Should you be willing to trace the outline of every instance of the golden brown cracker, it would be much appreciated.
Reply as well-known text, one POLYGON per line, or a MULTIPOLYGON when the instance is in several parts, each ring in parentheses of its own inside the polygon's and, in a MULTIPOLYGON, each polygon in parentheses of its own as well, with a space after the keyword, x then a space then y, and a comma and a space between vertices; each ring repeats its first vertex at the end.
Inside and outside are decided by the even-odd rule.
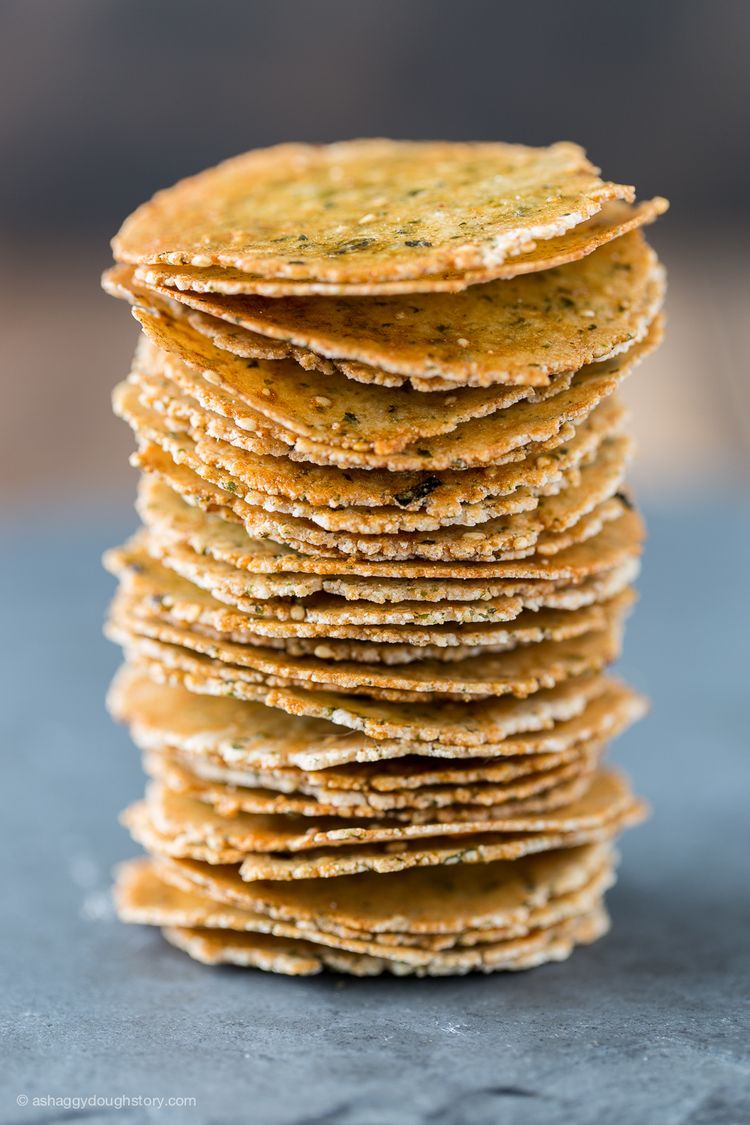
POLYGON ((345 740, 345 731, 338 730, 339 742, 328 741, 317 759, 314 752, 304 758, 309 768, 315 768, 347 761, 372 761, 404 754, 403 742, 417 743, 427 755, 460 757, 465 746, 493 747, 500 756, 559 748, 557 731, 547 737, 533 750, 524 750, 519 742, 511 748, 507 740, 520 733, 548 728, 559 714, 579 714, 582 700, 601 690, 602 678, 589 672, 573 676, 552 688, 543 689, 524 699, 505 697, 477 700, 449 698, 438 700, 423 697, 407 700, 359 697, 319 689, 277 688, 224 679, 210 658, 145 638, 123 637, 127 660, 137 665, 159 685, 177 686, 199 696, 232 697, 241 703, 262 703, 268 709, 278 709, 290 716, 330 720, 334 727, 344 727, 373 739, 374 743, 345 740))
POLYGON ((159 476, 189 503, 242 523, 250 539, 267 539, 285 545, 298 553, 327 558, 352 556, 381 562, 423 559, 433 561, 506 561, 527 557, 535 552, 551 554, 596 535, 606 522, 620 518, 633 502, 620 487, 630 450, 628 438, 613 439, 598 459, 582 469, 576 484, 557 494, 541 498, 531 511, 500 515, 468 528, 439 527, 431 531, 398 530, 407 517, 402 513, 393 513, 394 532, 370 532, 365 529, 380 518, 366 510, 342 515, 339 523, 357 523, 365 531, 327 530, 319 524, 333 522, 330 516, 311 518, 289 515, 278 509, 286 505, 274 503, 272 512, 254 503, 259 497, 247 494, 237 481, 201 462, 187 437, 171 438, 166 434, 159 436, 159 444, 144 444, 132 461, 145 471, 159 476))
POLYGON ((155 867, 162 879, 180 888, 197 891, 213 900, 280 920, 327 931, 388 936, 387 941, 396 941, 396 935, 417 934, 423 939, 444 934, 456 940, 464 933, 484 928, 505 928, 528 923, 533 911, 544 907, 559 897, 580 891, 604 868, 611 867, 614 858, 609 844, 591 844, 530 854, 514 861, 495 861, 484 865, 415 867, 384 876, 369 874, 341 877, 333 884, 323 880, 303 880, 291 882, 245 882, 236 866, 217 867, 195 861, 157 857, 155 867))
POLYGON ((145 476, 140 483, 137 509, 147 528, 167 544, 184 543, 193 553, 215 560, 239 572, 234 590, 249 597, 302 596, 322 589, 348 600, 368 600, 387 605, 410 600, 432 602, 444 599, 476 599, 548 592, 564 584, 571 586, 618 567, 639 554, 643 536, 643 525, 633 510, 603 528, 596 537, 546 558, 538 557, 500 564, 380 563, 367 560, 312 558, 269 540, 251 540, 240 524, 189 504, 162 480, 162 472, 170 472, 168 458, 156 463, 160 473, 145 476))
POLYGON ((328 879, 368 872, 383 874, 406 870, 417 866, 485 864, 498 859, 513 860, 535 852, 608 841, 624 828, 643 819, 646 806, 634 799, 623 779, 610 771, 600 771, 584 795, 556 812, 507 818, 506 828, 488 832, 479 827, 471 834, 461 831, 454 837, 439 832, 423 839, 395 839, 390 843, 367 843, 314 847, 287 853, 243 850, 227 842, 222 834, 206 832, 207 816, 200 816, 201 834, 187 830, 180 832, 160 831, 144 801, 134 804, 123 815, 123 822, 135 840, 156 855, 192 859, 221 866, 240 862, 240 876, 248 882, 328 879))
MULTIPOLYGON (((167 361, 152 361, 153 349, 140 348, 131 377, 137 381, 139 368, 148 376, 159 375, 166 382, 160 409, 172 415, 184 431, 190 424, 211 437, 257 454, 275 456, 288 455, 292 460, 349 468, 383 468, 396 472, 459 470, 506 463, 555 448, 574 436, 574 425, 586 418, 660 341, 663 321, 658 316, 644 337, 625 352, 580 369, 569 384, 550 397, 532 401, 520 401, 499 412, 458 423, 451 431, 413 442, 394 452, 378 452, 355 440, 359 422, 347 422, 348 432, 326 433, 324 440, 313 440, 243 404, 228 390, 226 372, 224 385, 206 378, 203 373, 212 360, 183 350, 183 355, 192 355, 191 363, 174 353, 167 361), (170 380, 176 389, 168 390, 170 380)), ((139 311, 144 326, 164 344, 168 342, 161 329, 161 320, 139 311)))
POLYGON ((547 639, 562 640, 606 627, 615 597, 624 610, 626 598, 622 584, 604 602, 593 601, 575 610, 533 607, 508 621, 459 624, 371 624, 351 623, 345 618, 341 623, 303 621, 296 615, 290 620, 263 620, 218 602, 207 592, 167 569, 134 544, 129 548, 106 552, 105 566, 120 577, 120 582, 132 602, 133 611, 199 630, 203 635, 225 639, 234 643, 283 648, 288 653, 320 655, 325 659, 381 659, 386 663, 406 662, 410 659, 438 658, 442 649, 461 649, 466 656, 473 647, 499 651, 547 639), (391 660, 388 655, 389 644, 396 654, 391 660))
POLYGON ((354 589, 347 589, 348 598, 335 593, 317 592, 308 597, 254 597, 254 583, 247 589, 244 572, 173 541, 163 541, 149 532, 140 532, 126 547, 106 553, 105 563, 119 571, 138 570, 144 565, 143 556, 157 561, 188 582, 211 594, 217 601, 237 609, 257 622, 293 622, 300 626, 327 626, 335 636, 337 628, 379 626, 384 624, 430 626, 452 623, 513 622, 524 610, 559 609, 573 610, 609 599, 635 580, 639 572, 639 560, 633 556, 608 571, 573 584, 539 583, 536 588, 530 583, 520 589, 508 582, 509 593, 489 592, 485 597, 474 600, 449 596, 442 600, 371 601, 353 599, 354 589))
POLYGON ((420 281, 416 286, 413 280, 368 281, 343 285, 306 279, 276 280, 229 267, 213 266, 204 267, 169 265, 141 266, 134 270, 139 280, 158 290, 176 294, 184 291, 191 297, 203 295, 237 296, 256 295, 277 300, 290 297, 383 296, 419 293, 459 293, 471 286, 554 268, 577 260, 607 242, 653 221, 668 209, 668 201, 660 196, 630 207, 621 201, 609 201, 593 216, 559 236, 538 242, 530 249, 515 255, 503 265, 460 271, 445 271, 420 281))
POLYGON ((468 972, 473 968, 486 973, 497 971, 516 971, 567 958, 576 944, 588 944, 607 932, 609 921, 605 911, 601 908, 555 929, 550 936, 546 931, 515 943, 515 953, 511 954, 504 942, 500 952, 487 950, 477 965, 458 968, 438 954, 426 965, 416 967, 405 962, 359 955, 302 942, 284 942, 275 937, 195 928, 165 927, 162 932, 167 940, 197 960, 207 964, 229 964, 239 967, 254 967, 291 975, 309 975, 326 968, 359 976, 372 976, 387 971, 396 975, 437 976, 468 972))
POLYGON ((194 889, 181 889, 163 880, 155 866, 146 862, 132 861, 119 869, 116 887, 116 903, 119 917, 126 922, 164 926, 196 927, 250 933, 270 933, 277 937, 310 942, 323 947, 396 961, 415 966, 429 965, 438 953, 442 966, 460 971, 480 967, 486 955, 498 957, 503 942, 507 957, 512 943, 534 931, 548 930, 570 920, 590 913, 599 904, 603 891, 613 882, 609 873, 604 873, 579 890, 555 898, 547 906, 530 910, 525 925, 516 925, 513 929, 467 935, 469 948, 433 942, 423 945, 417 944, 418 938, 408 942, 396 942, 383 936, 348 934, 319 930, 273 919, 266 915, 218 903, 194 889))
MULTIPOLYGON (((218 697, 208 694, 200 677, 201 658, 186 658, 183 676, 195 690, 186 690, 178 673, 172 678, 159 666, 125 666, 115 678, 107 700, 115 719, 131 724, 134 739, 143 750, 173 747, 194 755, 213 755, 227 766, 276 770, 290 766, 311 772, 355 764, 375 787, 388 788, 390 776, 405 777, 397 762, 390 771, 383 765, 387 759, 418 755, 464 760, 473 753, 491 759, 561 752, 586 741, 611 737, 613 730, 642 716, 643 700, 623 686, 599 677, 577 677, 523 700, 496 699, 482 705, 445 703, 406 707, 379 701, 346 701, 344 697, 323 696, 314 717, 294 714, 228 696, 218 697), (351 730, 340 729, 348 718, 351 730), (153 678, 162 674, 167 682, 153 678)), ((455 769, 460 762, 423 763, 425 769, 455 769)), ((345 784, 346 773, 339 772, 339 785, 345 784)), ((308 709, 315 711, 316 693, 308 709)), ((416 773, 412 764, 408 777, 416 773)))
POLYGON ((331 790, 319 790, 314 794, 302 791, 278 791, 269 778, 269 787, 248 784, 242 773, 170 752, 149 752, 143 758, 146 773, 167 788, 208 804, 223 816, 233 816, 237 813, 274 814, 307 817, 325 817, 361 820, 386 818, 399 822, 424 823, 430 819, 440 822, 481 818, 484 810, 495 815, 502 807, 510 813, 521 810, 520 802, 530 802, 522 807, 536 811, 556 807, 572 792, 569 783, 582 781, 596 766, 603 747, 591 745, 576 756, 550 768, 529 772, 500 784, 466 784, 459 788, 446 785, 376 794, 377 803, 371 803, 371 794, 348 791, 344 793, 345 801, 329 799, 341 795, 331 790), (550 799, 546 804, 538 802, 539 796, 550 799))
MULTIPOLYGON (((145 286, 128 266, 116 266, 104 275, 103 286, 113 295, 147 305, 165 301, 171 309, 177 301, 189 310, 191 323, 218 344, 248 358, 294 358, 304 367, 331 373, 336 365, 352 378, 397 386, 406 378, 392 361, 387 369, 361 348, 372 339, 376 301, 306 295, 306 299, 248 296, 210 291, 210 276, 222 278, 222 271, 187 271, 188 276, 180 277, 179 268, 166 270, 165 284, 159 284, 159 269, 146 271, 154 286, 145 286), (366 325, 370 308, 369 333, 354 333, 346 315, 349 310, 366 325), (190 274, 194 275, 202 292, 189 289, 190 274)), ((605 204, 600 213, 558 239, 539 244, 536 251, 513 259, 514 276, 543 269, 550 270, 582 257, 614 238, 618 238, 663 213, 666 201, 658 198, 633 207, 620 203, 605 204)), ((425 372, 424 360, 418 361, 424 377, 414 373, 414 381, 423 391, 450 385, 439 373, 445 369, 450 377, 472 378, 472 365, 478 362, 491 370, 491 357, 478 361, 474 350, 468 354, 454 351, 450 359, 444 350, 425 372)), ((381 307, 401 320, 414 315, 414 293, 399 287, 384 292, 406 292, 409 304, 386 300, 381 307)), ((375 338, 375 348, 381 351, 395 323, 382 315, 375 338)), ((490 279, 477 271, 470 281, 473 287, 490 279)), ((461 307, 464 294, 445 306, 452 312, 461 307)), ((442 349, 448 341, 442 341, 447 324, 437 338, 437 346, 442 349)), ((445 277, 445 291, 451 290, 451 278, 445 277)))
POLYGON ((390 845, 412 840, 440 837, 517 832, 576 831, 590 822, 578 819, 574 810, 591 786, 601 785, 602 771, 592 779, 586 775, 561 781, 549 792, 506 802, 496 808, 462 807, 428 811, 426 816, 404 821, 390 815, 360 818, 325 815, 251 812, 225 809, 200 799, 185 788, 179 790, 158 782, 149 783, 145 805, 149 821, 158 832, 172 842, 176 854, 191 856, 191 847, 209 848, 221 856, 220 862, 241 862, 245 855, 291 853, 382 844, 387 852, 390 845), (568 818, 562 828, 556 818, 562 815, 562 809, 568 818))
POLYGON ((111 639, 134 652, 159 654, 158 658, 179 669, 182 655, 196 652, 209 660, 212 674, 226 685, 225 690, 241 696, 246 685, 251 689, 250 698, 259 698, 253 688, 272 689, 305 687, 362 694, 374 699, 416 701, 426 698, 484 698, 509 694, 521 698, 586 672, 599 671, 619 654, 623 613, 631 599, 622 594, 608 605, 604 624, 597 620, 590 632, 568 640, 547 640, 494 654, 472 655, 451 663, 433 660, 383 666, 352 661, 330 662, 325 655, 294 657, 272 649, 243 645, 207 636, 148 615, 121 590, 112 606, 106 632, 111 639))
POLYGON ((462 412, 465 418, 502 409, 528 394, 528 387, 544 388, 555 376, 607 359, 642 339, 664 300, 664 276, 657 259, 640 234, 634 233, 610 243, 580 261, 556 270, 470 288, 460 295, 429 294, 379 299, 327 299, 271 301, 265 316, 240 317, 244 323, 313 344, 325 363, 301 370, 296 361, 247 357, 258 346, 237 336, 241 329, 223 330, 220 322, 176 315, 167 303, 154 314, 143 308, 135 312, 151 340, 201 367, 211 355, 216 376, 250 406, 308 435, 326 423, 340 429, 351 445, 366 439, 368 424, 373 424, 380 451, 397 450, 412 441, 451 429, 462 412), (393 387, 393 375, 413 382, 420 391, 429 391, 433 380, 440 387, 424 399, 393 387), (301 388, 298 412, 284 410, 286 384, 296 380, 301 388), (358 416, 361 425, 348 424, 346 414, 358 416), (430 426, 430 408, 439 414, 430 426), (316 396, 325 403, 314 408, 316 396))
POLYGON ((229 267, 270 278, 307 279, 340 285, 406 279, 416 282, 435 274, 501 267, 509 257, 533 248, 534 242, 559 236, 597 213, 608 199, 633 200, 633 188, 601 181, 580 147, 565 141, 542 149, 495 143, 399 142, 377 139, 318 146, 289 144, 243 154, 158 193, 127 219, 113 241, 114 257, 124 262, 229 267))

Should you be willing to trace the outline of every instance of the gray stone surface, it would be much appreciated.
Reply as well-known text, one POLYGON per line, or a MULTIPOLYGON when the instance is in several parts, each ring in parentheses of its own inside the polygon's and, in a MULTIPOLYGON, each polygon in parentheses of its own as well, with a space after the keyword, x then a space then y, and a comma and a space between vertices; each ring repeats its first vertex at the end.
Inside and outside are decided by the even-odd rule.
POLYGON ((656 808, 652 821, 624 838, 622 878, 610 898, 614 927, 610 937, 566 962, 524 974, 447 980, 346 980, 332 976, 292 980, 236 970, 210 970, 192 963, 149 931, 115 923, 106 895, 111 865, 134 850, 116 820, 118 809, 141 791, 140 766, 124 732, 110 725, 101 700, 118 656, 100 637, 100 622, 111 583, 98 569, 98 551, 121 536, 132 521, 126 513, 86 524, 60 516, 45 528, 5 527, 0 594, 3 600, 1 859, 4 868, 1 1121, 10 1122, 187 1121, 260 1125, 543 1125, 572 1122, 576 1125, 735 1125, 750 1120, 748 1037, 748 669, 749 515, 727 510, 654 514, 640 605, 631 624, 623 671, 655 699, 651 717, 619 742, 616 753, 656 808), (195 1097, 196 1108, 33 1106, 31 1099, 41 1096, 195 1097))

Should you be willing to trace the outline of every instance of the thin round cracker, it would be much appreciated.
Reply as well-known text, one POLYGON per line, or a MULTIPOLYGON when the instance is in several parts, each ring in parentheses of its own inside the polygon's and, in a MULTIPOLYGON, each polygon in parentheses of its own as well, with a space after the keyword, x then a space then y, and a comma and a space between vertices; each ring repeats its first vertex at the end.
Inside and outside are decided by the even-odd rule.
POLYGON ((556 898, 580 891, 603 865, 613 862, 612 851, 608 844, 592 844, 531 854, 512 862, 498 861, 480 866, 415 868, 385 876, 369 874, 340 878, 333 884, 317 880, 289 882, 244 882, 236 867, 218 868, 196 861, 159 857, 154 865, 161 878, 180 888, 197 891, 214 901, 303 926, 360 935, 383 935, 392 942, 398 934, 413 934, 425 939, 442 934, 457 939, 466 932, 481 928, 504 927, 527 923, 533 912, 556 898))
MULTIPOLYGON (((424 769, 456 769, 458 761, 433 762, 433 756, 463 760, 480 753, 486 760, 564 751, 585 741, 612 736, 614 724, 632 722, 643 714, 643 700, 619 684, 594 675, 574 678, 522 700, 496 699, 482 705, 446 703, 408 708, 382 702, 357 701, 357 712, 344 711, 351 703, 340 696, 326 696, 315 711, 313 699, 308 716, 230 697, 216 697, 207 689, 207 660, 185 654, 182 669, 169 674, 164 665, 125 665, 114 679, 107 701, 114 718, 130 724, 132 737, 144 751, 174 746, 192 755, 212 755, 229 766, 275 770, 290 766, 307 771, 323 771, 338 766, 337 783, 344 784, 341 768, 355 764, 359 772, 365 767, 370 784, 386 787, 391 774, 383 764, 387 759, 422 756, 424 769)), ((395 766, 397 776, 404 777, 401 763, 395 766)))
POLYGON ((188 546, 173 542, 164 542, 149 532, 141 532, 124 547, 106 553, 104 560, 108 569, 119 575, 129 570, 139 572, 148 559, 154 559, 187 581, 212 595, 214 599, 257 621, 297 622, 302 636, 306 628, 323 625, 332 627, 331 636, 337 636, 336 628, 387 624, 433 626, 452 622, 471 623, 513 621, 523 610, 556 609, 578 609, 613 596, 637 579, 640 567, 637 557, 631 557, 609 570, 575 584, 540 584, 535 588, 529 584, 518 592, 510 582, 509 593, 491 594, 482 599, 446 599, 431 601, 374 601, 343 598, 336 593, 316 592, 309 597, 257 598, 247 588, 243 573, 230 565, 194 551, 188 546))
POLYGON ((374 138, 321 146, 287 144, 245 153, 158 193, 129 217, 113 240, 114 257, 124 262, 230 267, 269 278, 307 279, 341 285, 405 279, 415 283, 441 272, 501 268, 508 258, 533 248, 535 242, 560 236, 596 213, 610 199, 633 200, 633 188, 601 181, 580 147, 565 141, 543 148, 493 143, 398 142, 374 138))
MULTIPOLYGON (((105 289, 116 297, 159 309, 164 301, 172 310, 177 302, 190 311, 190 323, 221 346, 247 358, 278 359, 293 358, 304 367, 330 373, 337 366, 351 378, 398 387, 407 377, 389 360, 387 369, 381 365, 383 342, 380 329, 373 343, 379 358, 363 350, 363 337, 354 338, 344 314, 349 307, 356 315, 369 306, 374 313, 375 300, 358 301, 348 297, 346 304, 332 296, 306 297, 305 301, 275 296, 273 300, 262 297, 190 290, 188 277, 180 277, 179 270, 167 270, 166 284, 159 284, 159 269, 144 271, 151 285, 139 280, 130 266, 115 266, 101 279, 105 289)), ((666 209, 666 201, 658 197, 634 207, 619 203, 606 203, 600 213, 556 241, 538 245, 537 251, 514 259, 514 277, 530 271, 530 267, 549 270, 580 258, 614 238, 618 238, 644 223, 652 221, 666 209)), ((449 357, 443 352, 428 372, 411 371, 412 383, 422 390, 448 389, 457 377, 472 378, 477 360, 473 351, 467 355, 464 351, 449 357), (449 379, 441 377, 440 368, 447 370, 449 379)), ((403 307, 389 300, 383 304, 401 319, 414 314, 413 293, 405 289, 411 303, 403 307)), ((194 270, 200 288, 205 291, 210 274, 194 270)), ((490 279, 478 273, 472 280, 472 286, 490 279)), ((483 363, 492 369, 489 356, 483 363)))
POLYGON ((300 651, 311 651, 317 644, 331 649, 323 654, 326 659, 342 659, 334 655, 334 639, 348 640, 353 650, 365 643, 400 646, 469 647, 495 646, 497 650, 547 639, 564 639, 605 627, 610 615, 609 605, 617 598, 622 609, 626 605, 627 572, 621 572, 616 581, 594 586, 603 596, 583 598, 584 604, 574 608, 547 608, 537 604, 501 620, 458 623, 398 622, 379 621, 368 624, 351 620, 348 613, 341 614, 338 620, 311 621, 298 614, 286 619, 266 619, 224 605, 210 594, 136 548, 110 552, 105 557, 105 565, 120 578, 121 586, 129 598, 132 611, 198 630, 209 636, 219 636, 234 643, 272 646, 278 640, 288 652, 294 651, 289 642, 310 639, 313 646, 301 646, 300 651))
POLYGON ((458 295, 427 294, 379 299, 303 299, 259 304, 265 315, 239 314, 243 327, 225 328, 220 320, 179 315, 156 295, 148 301, 152 309, 136 306, 133 313, 155 344, 200 368, 206 368, 255 409, 308 436, 328 424, 351 443, 380 439, 379 451, 396 450, 420 438, 449 430, 461 410, 466 418, 506 407, 533 387, 544 388, 553 377, 611 357, 642 338, 664 300, 664 273, 654 253, 637 231, 608 244, 577 263, 530 276, 473 287, 458 295), (256 333, 247 338, 244 325, 310 343, 324 362, 313 364, 307 357, 303 371, 295 360, 257 357, 256 333), (285 409, 285 386, 300 383, 298 410, 285 409), (404 394, 403 385, 410 380, 421 392, 438 383, 428 396, 404 394), (360 419, 360 425, 350 423, 351 414, 360 419))
POLYGON ((611 771, 599 771, 584 796, 562 809, 545 814, 513 817, 496 823, 508 826, 493 832, 477 831, 473 834, 441 835, 420 839, 399 840, 391 844, 371 843, 322 847, 286 854, 270 852, 240 853, 224 846, 218 838, 208 842, 190 841, 185 837, 164 835, 154 823, 145 801, 132 806, 123 815, 123 822, 136 840, 154 854, 181 858, 185 856, 218 865, 236 862, 232 857, 241 854, 240 875, 247 882, 323 879, 373 872, 384 874, 419 866, 484 864, 499 859, 516 859, 533 852, 609 840, 625 827, 643 820, 646 806, 634 799, 623 778, 611 771))
POLYGON ((300 941, 286 941, 266 935, 181 927, 165 927, 161 932, 169 943, 186 952, 194 959, 206 964, 229 964, 238 967, 252 967, 289 975, 310 975, 329 969, 361 977, 390 972, 395 975, 438 976, 463 974, 475 969, 486 973, 498 971, 520 971, 549 962, 567 959, 576 944, 590 944, 608 931, 609 920, 605 910, 600 908, 581 918, 570 921, 548 932, 544 930, 514 944, 512 953, 506 942, 498 950, 486 951, 477 964, 458 967, 436 954, 429 964, 416 967, 405 962, 367 956, 300 941))
POLYGON ((604 870, 582 888, 554 898, 544 906, 530 910, 525 924, 517 924, 512 928, 479 935, 468 943, 470 949, 442 941, 419 944, 417 939, 407 942, 388 941, 382 936, 333 933, 272 919, 265 915, 218 903, 196 890, 179 888, 164 880, 153 863, 132 861, 119 868, 115 893, 118 916, 126 922, 164 926, 183 926, 251 933, 269 933, 275 936, 312 942, 318 945, 417 966, 426 966, 433 962, 436 953, 443 954, 441 965, 462 971, 481 966, 491 948, 493 956, 498 956, 501 942, 508 943, 525 937, 532 931, 547 930, 591 912, 600 902, 602 894, 614 881, 612 872, 604 870))
POLYGON ((630 606, 630 598, 622 595, 606 607, 604 617, 591 618, 590 630, 570 640, 545 640, 494 654, 471 655, 454 662, 424 660, 403 665, 375 665, 350 661, 333 662, 314 656, 295 657, 272 649, 252 646, 204 636, 192 629, 168 623, 133 604, 122 592, 111 606, 106 635, 130 651, 152 653, 180 668, 184 649, 209 658, 213 675, 228 686, 224 690, 242 694, 247 686, 252 699, 258 698, 258 689, 298 687, 350 692, 378 699, 417 701, 426 695, 432 698, 486 698, 510 693, 521 698, 585 672, 600 670, 619 653, 623 615, 630 606))
MULTIPOLYGON (((563 831, 575 831, 590 824, 590 820, 581 819, 575 811, 591 787, 602 785, 602 770, 592 776, 588 775, 566 780, 550 792, 484 809, 473 807, 429 810, 426 816, 403 821, 391 815, 363 818, 238 811, 228 813, 189 793, 155 781, 149 783, 145 800, 148 819, 161 836, 170 840, 173 854, 199 858, 191 849, 207 850, 219 857, 218 862, 242 862, 246 856, 293 854, 331 848, 350 848, 382 844, 384 848, 407 841, 480 834, 534 832, 560 829, 559 818, 565 816, 563 831)), ((123 816, 126 824, 130 814, 127 809, 123 816)))
POLYGON ((313 558, 268 540, 251 540, 241 525, 188 503, 157 474, 147 474, 139 484, 137 509, 146 527, 171 548, 175 542, 239 572, 238 595, 261 598, 284 596, 299 597, 321 590, 349 600, 367 600, 382 604, 410 601, 436 602, 445 599, 477 599, 547 592, 561 584, 573 585, 612 569, 641 553, 643 526, 635 511, 627 511, 620 519, 605 526, 595 538, 566 549, 555 555, 499 564, 379 563, 366 560, 313 558))
POLYGON ((218 475, 216 479, 231 481, 260 506, 297 515, 310 514, 321 526, 333 528, 343 521, 347 511, 357 511, 357 516, 402 521, 431 520, 435 527, 450 523, 472 524, 500 513, 533 508, 541 495, 553 495, 575 480, 580 468, 594 459, 603 442, 621 436, 627 413, 616 397, 606 399, 578 424, 568 441, 551 449, 530 450, 527 457, 502 464, 471 469, 393 473, 376 469, 353 469, 305 464, 283 456, 262 455, 210 436, 197 422, 197 412, 181 394, 166 396, 162 387, 155 397, 152 379, 136 374, 114 389, 113 410, 131 426, 140 441, 160 444, 178 453, 187 444, 196 460, 218 475), (175 412, 176 399, 186 407, 175 412))
MULTIPOLYGON (((469 286, 554 268, 579 259, 608 241, 654 220, 668 209, 668 201, 661 196, 631 207, 621 201, 609 201, 589 219, 558 236, 536 243, 533 248, 513 256, 504 266, 435 274, 419 283, 418 291, 425 293, 459 293, 469 286)), ((213 266, 206 267, 151 265, 138 267, 135 272, 139 280, 160 291, 172 294, 239 296, 255 295, 277 300, 289 297, 384 296, 416 293, 414 283, 408 280, 377 281, 370 279, 362 283, 343 286, 308 279, 295 281, 268 279, 229 267, 213 266)))
MULTIPOLYGON (((306 518, 268 510, 246 500, 237 481, 201 463, 185 437, 172 441, 166 437, 158 444, 146 443, 131 460, 144 471, 157 475, 188 502, 242 523, 249 539, 267 539, 318 559, 339 557, 369 559, 378 562, 408 562, 421 559, 433 562, 498 562, 524 558, 535 554, 556 554, 568 547, 597 535, 607 522, 619 520, 633 504, 627 493, 620 488, 632 445, 626 437, 608 440, 598 459, 582 469, 576 484, 557 494, 542 498, 535 509, 491 518, 476 527, 456 529, 450 526, 427 532, 413 531, 386 533, 331 532, 306 518)), ((364 509, 361 522, 368 523, 370 517, 364 509)))
MULTIPOLYGON (((185 428, 188 423, 204 434, 255 454, 275 456, 287 455, 293 460, 348 468, 387 469, 394 472, 434 472, 504 464, 557 447, 575 433, 571 426, 583 420, 600 402, 610 396, 639 363, 658 344, 662 333, 662 320, 660 316, 652 322, 645 336, 616 357, 580 368, 569 385, 552 396, 531 401, 521 401, 485 417, 474 417, 431 439, 418 440, 394 452, 378 452, 353 438, 343 445, 341 432, 319 441, 308 438, 241 404, 225 387, 206 379, 199 368, 173 356, 162 373, 164 390, 160 399, 151 403, 185 428)), ((137 381, 139 366, 149 375, 148 350, 139 349, 132 376, 137 381)), ((360 426, 352 421, 350 429, 360 426)))
POLYGON ((469 819, 491 809, 496 813, 503 806, 510 812, 521 806, 517 803, 548 795, 552 802, 569 799, 569 790, 561 787, 584 778, 594 769, 601 754, 602 745, 592 747, 553 766, 523 773, 500 784, 467 784, 461 787, 444 786, 391 792, 380 796, 377 804, 363 798, 357 803, 358 793, 349 792, 345 803, 328 799, 336 793, 289 792, 237 782, 237 772, 165 751, 147 753, 143 759, 145 773, 165 787, 210 805, 223 816, 233 816, 238 813, 279 814, 306 817, 337 817, 356 820, 381 818, 412 823, 424 822, 428 817, 439 821, 454 818, 469 819))

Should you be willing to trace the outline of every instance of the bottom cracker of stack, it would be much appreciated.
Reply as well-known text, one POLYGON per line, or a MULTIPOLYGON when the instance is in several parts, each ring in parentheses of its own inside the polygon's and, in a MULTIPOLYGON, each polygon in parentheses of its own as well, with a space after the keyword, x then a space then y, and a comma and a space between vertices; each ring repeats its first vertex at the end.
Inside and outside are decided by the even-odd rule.
POLYGON ((294 974, 310 974, 327 967, 365 976, 380 973, 435 975, 522 968, 565 957, 575 944, 591 941, 606 931, 607 919, 601 895, 614 882, 614 857, 609 844, 591 844, 522 858, 514 862, 499 861, 471 869, 428 867, 385 876, 365 875, 287 883, 244 883, 236 868, 161 857, 131 861, 120 868, 117 889, 118 910, 123 920, 162 926, 168 939, 201 961, 253 966, 294 974))

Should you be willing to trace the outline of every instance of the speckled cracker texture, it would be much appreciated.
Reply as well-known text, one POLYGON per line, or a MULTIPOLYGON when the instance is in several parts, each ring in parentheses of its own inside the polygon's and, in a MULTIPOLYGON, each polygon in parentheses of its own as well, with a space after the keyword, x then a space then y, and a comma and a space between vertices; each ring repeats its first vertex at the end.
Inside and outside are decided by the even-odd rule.
POLYGON ((603 180, 579 147, 366 140, 319 146, 289 144, 245 154, 162 191, 127 219, 113 242, 116 263, 102 277, 105 290, 129 304, 142 332, 130 372, 114 390, 113 409, 134 431, 140 530, 104 558, 118 584, 105 630, 126 656, 107 697, 112 716, 129 727, 149 779, 145 797, 125 810, 121 820, 148 855, 120 866, 114 896, 122 921, 159 927, 169 943, 207 965, 227 964, 282 973, 423 976, 518 970, 563 958, 608 930, 604 895, 615 879, 617 837, 647 813, 626 777, 604 762, 610 742, 646 713, 646 701, 611 673, 633 603, 645 530, 625 478, 635 448, 618 387, 662 339, 665 272, 642 232, 669 206, 659 197, 636 204, 632 187, 603 180))

